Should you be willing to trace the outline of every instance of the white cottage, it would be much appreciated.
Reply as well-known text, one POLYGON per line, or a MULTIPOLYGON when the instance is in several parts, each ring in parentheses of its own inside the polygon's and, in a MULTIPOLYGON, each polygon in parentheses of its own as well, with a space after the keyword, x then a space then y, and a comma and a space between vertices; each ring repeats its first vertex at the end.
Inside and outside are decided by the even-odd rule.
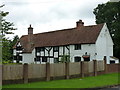
POLYGON ((30 26, 28 29, 28 35, 23 35, 20 39, 16 44, 13 51, 14 53, 14 60, 16 60, 18 62, 27 63, 31 64, 32 63, 39 63, 43 64, 47 62, 54 63, 58 63, 64 59, 62 58, 67 58, 63 60, 65 60, 69 59, 71 63, 72 62, 86 61, 97 60, 103 60, 104 56, 108 57, 107 58, 107 64, 114 63, 119 63, 118 60, 112 59, 111 58, 113 55, 113 42, 106 24, 101 24, 88 26, 84 26, 84 24, 81 19, 80 21, 76 22, 76 27, 74 28, 67 29, 54 31, 48 32, 43 33, 33 34, 33 29, 30 24, 30 26))

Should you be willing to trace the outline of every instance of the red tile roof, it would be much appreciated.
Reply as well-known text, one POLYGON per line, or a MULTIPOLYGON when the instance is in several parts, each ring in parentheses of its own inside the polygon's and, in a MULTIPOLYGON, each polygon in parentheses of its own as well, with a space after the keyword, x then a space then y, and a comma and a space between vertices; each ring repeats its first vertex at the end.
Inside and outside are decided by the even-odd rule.
POLYGON ((20 42, 24 49, 24 52, 31 52, 34 47, 38 47, 53 46, 69 45, 74 44, 93 44, 95 43, 100 32, 104 24, 97 24, 99 25, 86 26, 80 27, 80 29, 75 28, 60 30, 49 32, 34 34, 33 35, 33 47, 30 49, 27 48, 30 47, 28 41, 28 35, 25 35, 20 38, 20 42))

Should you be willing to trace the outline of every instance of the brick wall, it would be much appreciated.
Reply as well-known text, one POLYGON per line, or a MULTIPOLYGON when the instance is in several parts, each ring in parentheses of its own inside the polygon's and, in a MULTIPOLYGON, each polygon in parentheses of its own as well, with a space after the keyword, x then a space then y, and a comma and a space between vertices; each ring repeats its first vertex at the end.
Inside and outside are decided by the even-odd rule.
POLYGON ((120 72, 120 64, 107 64, 107 72, 105 73, 109 73, 120 72))

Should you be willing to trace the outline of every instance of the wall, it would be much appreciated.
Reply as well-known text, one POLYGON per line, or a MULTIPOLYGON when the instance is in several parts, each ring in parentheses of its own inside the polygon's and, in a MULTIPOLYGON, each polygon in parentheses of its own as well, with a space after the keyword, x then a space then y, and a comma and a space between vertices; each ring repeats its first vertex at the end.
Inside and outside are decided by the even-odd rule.
POLYGON ((34 63, 35 53, 35 49, 33 49, 32 53, 26 53, 22 54, 23 62, 22 60, 23 65, 24 63, 28 63, 29 64, 34 63))
POLYGON ((107 73, 120 72, 120 64, 107 64, 107 73))
POLYGON ((58 79, 62 77, 62 79, 68 79, 74 77, 83 77, 87 75, 88 76, 92 74, 93 76, 97 75, 95 73, 98 71, 104 71, 104 67, 102 68, 100 67, 104 66, 104 61, 101 62, 103 63, 98 63, 101 61, 91 61, 89 62, 82 62, 68 63, 64 63, 48 64, 50 63, 44 64, 32 64, 16 65, 5 65, 1 66, 3 67, 3 74, 2 72, 3 78, 2 77, 3 81, 3 84, 19 83, 20 80, 22 84, 23 83, 26 83, 32 81, 38 81, 45 80, 50 81, 48 80, 58 79))
POLYGON ((26 53, 22 54, 23 58, 23 59, 22 63, 25 64, 23 63, 28 63, 29 64, 34 63, 33 59, 34 60, 32 57, 32 55, 33 54, 29 53, 24 54, 26 53))
POLYGON ((72 63, 73 61, 74 63, 74 57, 79 56, 81 57, 81 61, 84 61, 82 57, 84 54, 85 56, 86 51, 89 56, 90 54, 90 61, 95 60, 95 44, 81 44, 81 50, 74 50, 74 45, 70 45, 70 55, 71 59, 70 57, 72 63))
POLYGON ((106 24, 105 23, 97 39, 96 44, 96 54, 97 52, 96 59, 98 60, 102 60, 104 56, 107 56, 107 64, 109 64, 109 62, 110 58, 108 57, 113 56, 113 42, 110 35, 109 31, 106 24))
MULTIPOLYGON (((54 63, 54 58, 59 58, 60 61, 62 56, 63 55, 69 55, 70 53, 70 61, 73 62, 74 62, 74 57, 79 56, 81 57, 81 61, 83 61, 83 60, 82 56, 87 52, 89 56, 90 54, 90 60, 95 60, 96 59, 95 54, 95 44, 82 44, 81 46, 81 50, 76 50, 74 49, 74 45, 68 45, 66 49, 66 46, 59 46, 59 51, 57 52, 53 52, 53 46, 52 49, 50 51, 50 56, 53 58, 50 58, 50 63, 54 63), (69 50, 70 48, 70 52, 69 50)), ((37 56, 47 56, 45 57, 49 56, 48 53, 47 49, 46 51, 47 48, 51 48, 52 47, 45 47, 46 49, 45 50, 45 51, 46 52, 42 51, 38 53, 37 52, 37 56)), ((42 64, 45 64, 45 62, 42 62, 42 64)))

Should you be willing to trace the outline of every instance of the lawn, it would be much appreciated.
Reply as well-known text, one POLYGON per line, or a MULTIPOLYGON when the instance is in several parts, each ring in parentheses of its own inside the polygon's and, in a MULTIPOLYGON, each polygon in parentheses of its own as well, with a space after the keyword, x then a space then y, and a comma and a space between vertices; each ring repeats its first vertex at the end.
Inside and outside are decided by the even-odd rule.
POLYGON ((117 73, 114 73, 110 74, 106 74, 93 77, 94 76, 90 77, 80 78, 75 79, 63 80, 57 80, 51 81, 45 82, 47 81, 37 82, 25 84, 19 84, 7 85, 3 85, 3 88, 91 88, 104 86, 111 85, 115 85, 120 84, 120 82, 118 82, 118 78, 119 80, 118 76, 120 76, 120 72, 119 74, 117 73))

